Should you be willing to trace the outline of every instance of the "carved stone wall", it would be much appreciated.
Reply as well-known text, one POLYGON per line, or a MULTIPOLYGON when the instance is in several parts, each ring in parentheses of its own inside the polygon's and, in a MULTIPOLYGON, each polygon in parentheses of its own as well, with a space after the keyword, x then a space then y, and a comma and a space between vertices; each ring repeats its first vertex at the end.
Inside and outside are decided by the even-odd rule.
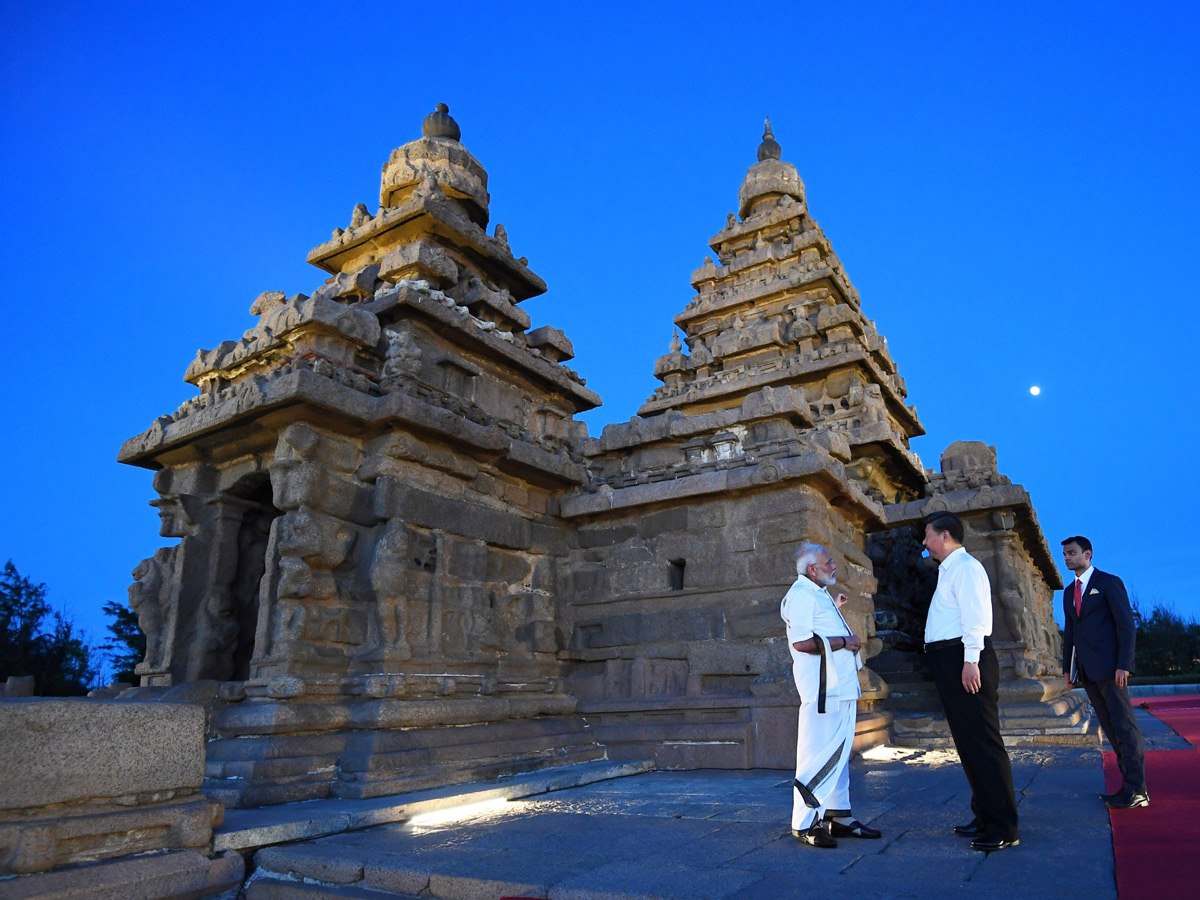
MULTIPOLYGON (((787 767, 794 762, 796 698, 789 655, 780 626, 780 600, 795 578, 794 551, 805 540, 820 540, 840 559, 841 589, 852 598, 843 611, 857 633, 871 635, 874 580, 860 546, 861 526, 830 503, 836 465, 826 458, 826 468, 804 474, 770 461, 737 469, 718 495, 689 495, 687 481, 653 485, 674 488, 678 496, 644 506, 630 504, 603 513, 571 505, 579 545, 571 554, 572 588, 569 601, 570 645, 564 655, 574 663, 567 683, 610 755, 650 757, 663 767, 787 767)), ((878 741, 887 719, 868 713, 861 722, 865 740, 878 741)), ((881 685, 864 669, 865 714, 882 698, 881 685)), ((878 649, 876 640, 866 641, 867 655, 878 649)))

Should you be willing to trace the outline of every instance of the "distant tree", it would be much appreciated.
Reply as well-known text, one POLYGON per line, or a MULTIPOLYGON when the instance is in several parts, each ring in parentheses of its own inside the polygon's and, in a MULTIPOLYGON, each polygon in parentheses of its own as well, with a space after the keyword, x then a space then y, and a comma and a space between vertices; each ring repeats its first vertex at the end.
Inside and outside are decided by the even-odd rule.
POLYGON ((20 575, 10 559, 0 576, 0 680, 13 676, 34 676, 35 693, 42 696, 77 696, 86 694, 98 674, 89 648, 68 617, 51 609, 45 598, 46 587, 20 575))
POLYGON ((43 696, 85 696, 90 688, 95 686, 99 674, 92 658, 91 648, 84 642, 84 636, 76 631, 73 623, 57 610, 52 613, 53 631, 43 635, 43 650, 40 669, 33 672, 38 686, 38 693, 43 696))
POLYGON ((45 599, 45 585, 36 585, 19 574, 10 559, 0 576, 0 675, 6 678, 10 675, 24 676, 33 674, 38 665, 37 658, 40 646, 38 640, 43 621, 51 611, 45 599))
POLYGON ((1138 628, 1135 659, 1135 672, 1142 676, 1158 676, 1200 674, 1200 624, 1194 620, 1185 620, 1172 605, 1156 602, 1150 614, 1144 615, 1135 597, 1132 603, 1138 628))
POLYGON ((139 627, 136 614, 126 604, 110 601, 104 605, 103 610, 112 619, 107 626, 110 636, 101 646, 105 656, 112 668, 113 680, 138 685, 141 678, 134 673, 135 666, 144 659, 146 648, 146 638, 139 627))

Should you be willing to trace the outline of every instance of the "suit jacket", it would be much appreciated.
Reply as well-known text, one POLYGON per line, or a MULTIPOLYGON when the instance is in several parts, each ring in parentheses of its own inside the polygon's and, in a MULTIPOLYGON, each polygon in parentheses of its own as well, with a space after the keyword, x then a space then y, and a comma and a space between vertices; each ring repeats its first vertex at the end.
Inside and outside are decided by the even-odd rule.
POLYGON ((1075 609, 1075 583, 1073 578, 1062 593, 1065 620, 1064 635, 1063 672, 1072 673, 1072 653, 1077 669, 1092 681, 1115 679, 1116 668, 1133 671, 1136 626, 1126 589, 1120 577, 1096 569, 1087 584, 1079 615, 1075 609))

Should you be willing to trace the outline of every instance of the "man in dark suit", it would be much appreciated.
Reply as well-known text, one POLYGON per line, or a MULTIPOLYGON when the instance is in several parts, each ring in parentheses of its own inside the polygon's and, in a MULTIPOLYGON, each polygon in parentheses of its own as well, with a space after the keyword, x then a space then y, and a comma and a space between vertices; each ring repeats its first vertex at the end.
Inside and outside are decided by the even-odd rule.
POLYGON ((1128 692, 1128 677, 1133 668, 1135 644, 1135 622, 1125 587, 1120 578, 1091 566, 1092 544, 1086 537, 1074 536, 1062 541, 1065 565, 1076 577, 1064 589, 1063 604, 1065 618, 1063 668, 1068 685, 1082 684, 1116 755, 1123 782, 1115 794, 1101 796, 1110 808, 1131 808, 1149 806, 1145 779, 1143 742, 1128 692))

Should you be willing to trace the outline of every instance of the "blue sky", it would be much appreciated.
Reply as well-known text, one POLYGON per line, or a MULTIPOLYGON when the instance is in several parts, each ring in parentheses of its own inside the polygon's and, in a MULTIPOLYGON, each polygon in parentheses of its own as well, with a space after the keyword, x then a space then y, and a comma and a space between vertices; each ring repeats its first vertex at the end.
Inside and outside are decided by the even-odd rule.
POLYGON ((1197 307, 1200 6, 1172 3, 519 4, 47 3, 7 5, 0 63, 0 257, 9 278, 2 302, 8 346, 0 358, 0 550, 97 638, 105 627, 100 605, 124 598, 131 568, 160 546, 150 473, 114 462, 120 444, 195 392, 181 377, 197 349, 240 337, 260 291, 311 292, 324 278, 303 259, 362 203, 377 206, 379 170, 392 148, 418 136, 421 119, 438 102, 448 102, 467 146, 489 172, 493 215, 550 290, 524 305, 536 325, 555 324, 575 342, 575 367, 606 404, 584 417, 593 433, 631 416, 654 388, 653 360, 668 349, 673 318, 693 296, 688 280, 731 210, 769 114, 784 155, 805 178, 811 211, 832 242, 897 361, 928 434, 913 443, 929 468, 953 439, 977 439, 998 446, 1000 470, 1029 490, 1056 556, 1059 538, 1080 531, 1096 542, 1098 566, 1120 574, 1145 607, 1159 600, 1200 618, 1200 555, 1190 533, 1199 509, 1196 392, 1200 377, 1197 307))

